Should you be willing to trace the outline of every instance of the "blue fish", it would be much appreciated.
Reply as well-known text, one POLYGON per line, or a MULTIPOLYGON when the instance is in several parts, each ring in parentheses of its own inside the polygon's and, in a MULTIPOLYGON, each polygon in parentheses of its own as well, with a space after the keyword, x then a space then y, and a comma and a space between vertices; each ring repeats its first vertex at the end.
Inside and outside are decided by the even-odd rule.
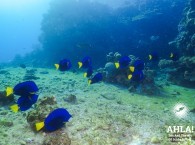
POLYGON ((84 73, 84 77, 90 78, 89 77, 93 74, 93 70, 92 67, 90 67, 86 70, 88 71, 84 73))
POLYGON ((9 87, 6 88, 6 96, 11 96, 9 95, 13 94, 21 96, 29 96, 30 94, 34 94, 39 90, 36 84, 34 83, 36 82, 30 81, 25 81, 27 82, 23 82, 18 84, 13 88, 9 87))
POLYGON ((65 71, 69 70, 72 66, 71 62, 69 61, 71 60, 65 59, 62 60, 58 63, 60 64, 55 64, 56 69, 61 71, 65 71))
POLYGON ((119 61, 120 62, 115 63, 115 66, 117 69, 120 68, 122 69, 128 67, 129 64, 131 60, 128 56, 124 56, 120 58, 119 61))
POLYGON ((17 104, 15 104, 11 106, 10 107, 13 112, 18 112, 20 110, 21 111, 25 111, 31 108, 32 106, 32 105, 36 103, 38 98, 38 95, 34 94, 32 95, 26 96, 22 96, 18 99, 17 104))
POLYGON ((88 79, 88 83, 89 85, 92 84, 102 81, 103 77, 102 73, 98 73, 95 75, 90 79, 88 79))
POLYGON ((132 72, 136 71, 140 71, 144 69, 144 62, 141 60, 136 60, 133 65, 129 67, 130 71, 132 72))
POLYGON ((91 67, 92 63, 91 58, 87 56, 83 58, 81 62, 78 62, 79 68, 87 68, 91 67))
POLYGON ((139 71, 135 71, 131 74, 128 75, 128 79, 129 79, 133 81, 138 81, 138 82, 143 80, 144 79, 144 75, 142 71, 140 69, 139 71))
POLYGON ((56 109, 50 113, 44 121, 44 122, 37 123, 35 124, 36 128, 37 132, 38 131, 44 127, 45 130, 50 132, 55 131, 63 127, 66 122, 68 122, 71 117, 72 117, 66 109, 62 108, 57 108, 59 109, 56 109))

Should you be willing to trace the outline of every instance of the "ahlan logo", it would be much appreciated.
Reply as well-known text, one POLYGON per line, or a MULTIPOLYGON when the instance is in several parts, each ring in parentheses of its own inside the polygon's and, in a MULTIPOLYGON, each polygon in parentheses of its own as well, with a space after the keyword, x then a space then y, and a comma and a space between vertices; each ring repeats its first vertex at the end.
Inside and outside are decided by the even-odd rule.
POLYGON ((189 111, 188 107, 184 104, 182 103, 177 103, 173 108, 173 112, 176 116, 176 117, 180 118, 184 118, 188 115, 189 111))

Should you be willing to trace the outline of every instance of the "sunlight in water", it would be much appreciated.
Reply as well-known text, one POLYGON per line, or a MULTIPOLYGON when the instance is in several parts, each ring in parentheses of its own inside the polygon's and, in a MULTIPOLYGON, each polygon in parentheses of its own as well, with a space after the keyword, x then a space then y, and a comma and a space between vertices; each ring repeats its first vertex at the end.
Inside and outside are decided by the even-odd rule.
POLYGON ((30 6, 40 1, 36 0, 0 0, 0 9, 7 9, 12 10, 19 9, 25 7, 30 6))

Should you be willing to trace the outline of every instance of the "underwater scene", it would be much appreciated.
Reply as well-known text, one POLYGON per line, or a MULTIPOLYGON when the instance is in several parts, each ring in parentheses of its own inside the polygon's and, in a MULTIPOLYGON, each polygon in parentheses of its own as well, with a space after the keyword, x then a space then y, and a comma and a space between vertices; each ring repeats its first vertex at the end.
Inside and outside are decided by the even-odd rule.
POLYGON ((195 0, 0 0, 0 122, 0 145, 195 145, 195 0))

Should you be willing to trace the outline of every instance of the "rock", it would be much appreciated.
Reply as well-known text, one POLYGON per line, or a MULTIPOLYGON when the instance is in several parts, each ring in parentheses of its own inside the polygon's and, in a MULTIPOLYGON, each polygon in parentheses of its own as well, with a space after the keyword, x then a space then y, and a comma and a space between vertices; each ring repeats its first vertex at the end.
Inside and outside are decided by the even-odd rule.
POLYGON ((69 97, 64 98, 65 101, 69 103, 75 104, 77 101, 77 100, 76 96, 71 94, 72 95, 67 96, 69 97))
POLYGON ((161 143, 160 139, 159 139, 156 137, 152 137, 151 139, 151 143, 156 144, 160 144, 161 143))
POLYGON ((108 79, 116 75, 117 71, 117 70, 114 63, 110 62, 108 62, 108 64, 107 62, 105 66, 106 76, 108 79))
POLYGON ((47 71, 41 71, 40 74, 49 74, 49 72, 47 71))
POLYGON ((100 95, 102 96, 102 97, 108 100, 114 100, 116 97, 117 96, 113 93, 105 93, 100 95))
POLYGON ((28 112, 27 116, 26 117, 27 121, 30 125, 33 131, 37 131, 35 129, 35 123, 44 121, 44 120, 50 112, 57 108, 58 108, 57 103, 55 99, 55 97, 44 97, 40 99, 39 100, 35 105, 35 106, 34 110, 28 112))
POLYGON ((22 140, 20 141, 20 145, 26 145, 26 142, 22 140))
POLYGON ((36 80, 41 78, 35 76, 35 74, 37 70, 38 69, 29 69, 31 70, 26 70, 26 73, 24 77, 23 76, 23 80, 36 80))

